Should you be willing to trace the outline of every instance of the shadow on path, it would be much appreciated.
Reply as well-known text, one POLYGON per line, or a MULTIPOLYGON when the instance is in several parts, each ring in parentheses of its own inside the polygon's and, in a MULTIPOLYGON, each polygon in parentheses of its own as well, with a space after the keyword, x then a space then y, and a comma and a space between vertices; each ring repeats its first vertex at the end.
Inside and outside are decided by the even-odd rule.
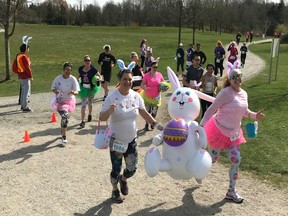
POLYGON ((210 206, 208 206, 198 205, 195 201, 191 193, 195 190, 199 188, 200 187, 195 187, 184 190, 185 194, 182 199, 183 204, 181 206, 170 209, 161 209, 154 211, 153 210, 165 204, 166 203, 161 203, 141 210, 132 214, 129 215, 132 216, 143 216, 147 215, 152 216, 172 216, 179 215, 180 212, 182 216, 188 215, 190 216, 195 215, 199 216, 200 215, 214 215, 218 213, 222 212, 221 206, 223 206, 226 202, 226 200, 222 200, 210 206))
MULTIPOLYGON (((102 203, 91 208, 84 213, 83 214, 79 213, 74 213, 74 216, 96 216, 94 215, 101 216, 108 216, 110 215, 112 211, 112 207, 110 206, 114 203, 113 202, 110 198, 106 200, 102 202, 102 203)), ((121 215, 120 213, 119 215, 121 215)))
POLYGON ((21 148, 22 149, 19 149, 7 154, 0 155, 0 163, 7 161, 13 160, 22 159, 15 164, 18 164, 22 163, 26 160, 32 157, 34 153, 38 153, 46 151, 56 147, 62 147, 62 145, 61 144, 54 146, 49 146, 59 139, 60 138, 56 138, 54 139, 49 141, 43 144, 39 145, 33 145, 21 148))

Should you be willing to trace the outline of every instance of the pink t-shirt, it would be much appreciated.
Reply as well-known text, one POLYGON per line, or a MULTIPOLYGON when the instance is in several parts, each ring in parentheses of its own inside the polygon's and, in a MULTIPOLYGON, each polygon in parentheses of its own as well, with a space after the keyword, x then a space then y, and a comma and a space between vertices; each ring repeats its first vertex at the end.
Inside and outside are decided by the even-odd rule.
POLYGON ((154 98, 158 96, 160 92, 159 90, 159 86, 162 81, 164 81, 164 79, 161 73, 156 71, 155 76, 151 76, 151 73, 149 72, 144 75, 143 80, 145 81, 146 85, 146 87, 148 87, 151 89, 147 91, 145 91, 145 94, 150 98, 154 98))
POLYGON ((239 132, 241 126, 242 116, 248 117, 249 113, 251 118, 256 118, 256 112, 251 112, 248 108, 248 97, 246 91, 242 89, 240 92, 237 92, 230 86, 221 90, 210 107, 206 111, 202 120, 200 124, 204 127, 207 122, 215 113, 214 120, 216 125, 221 131, 225 136, 229 137, 239 132))

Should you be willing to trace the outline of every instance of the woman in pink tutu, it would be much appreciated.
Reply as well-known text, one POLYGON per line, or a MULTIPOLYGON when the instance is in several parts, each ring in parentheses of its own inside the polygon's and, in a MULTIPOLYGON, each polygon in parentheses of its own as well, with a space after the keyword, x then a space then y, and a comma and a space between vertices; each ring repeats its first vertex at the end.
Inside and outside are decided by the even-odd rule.
POLYGON ((229 188, 226 194, 226 198, 238 203, 242 203, 243 199, 237 192, 235 188, 236 181, 238 177, 238 171, 240 163, 240 144, 247 142, 243 136, 243 132, 241 126, 242 117, 249 117, 259 120, 264 117, 263 110, 257 112, 253 112, 248 109, 248 99, 247 92, 241 88, 242 80, 242 74, 240 70, 231 68, 223 85, 223 89, 220 91, 215 100, 205 113, 200 125, 204 127, 210 147, 209 151, 213 162, 216 162, 222 148, 227 152, 230 160, 229 180, 229 188))
POLYGON ((51 105, 52 105, 53 110, 58 112, 60 114, 61 118, 61 129, 62 143, 64 146, 67 142, 66 132, 68 123, 69 113, 74 111, 76 107, 76 100, 75 95, 77 95, 80 89, 77 79, 72 75, 71 74, 72 68, 72 64, 71 64, 67 62, 63 64, 63 74, 56 77, 53 82, 51 88, 51 89, 55 94, 55 95, 52 99, 51 105))

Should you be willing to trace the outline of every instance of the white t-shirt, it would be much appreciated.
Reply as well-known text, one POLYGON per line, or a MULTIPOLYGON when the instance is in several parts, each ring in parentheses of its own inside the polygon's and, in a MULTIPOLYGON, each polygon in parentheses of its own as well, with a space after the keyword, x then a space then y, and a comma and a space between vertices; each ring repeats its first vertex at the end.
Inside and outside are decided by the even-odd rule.
POLYGON ((118 104, 116 110, 112 113, 110 117, 109 126, 115 138, 126 144, 130 143, 136 136, 136 119, 139 113, 139 109, 145 109, 144 101, 140 95, 136 92, 130 89, 128 95, 122 95, 117 88, 115 91, 108 95, 103 104, 100 112, 103 112, 109 109, 112 103, 118 104))
POLYGON ((66 79, 62 76, 64 75, 58 75, 54 80, 51 87, 51 90, 56 89, 60 90, 63 94, 63 100, 70 99, 75 96, 71 94, 70 93, 71 90, 76 91, 80 91, 80 88, 76 78, 72 75, 68 76, 70 77, 66 79))

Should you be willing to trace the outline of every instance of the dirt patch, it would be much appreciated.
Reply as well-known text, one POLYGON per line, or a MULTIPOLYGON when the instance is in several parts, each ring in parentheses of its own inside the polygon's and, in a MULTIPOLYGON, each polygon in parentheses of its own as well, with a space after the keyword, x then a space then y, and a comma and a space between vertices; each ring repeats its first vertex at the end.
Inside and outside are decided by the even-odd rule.
MULTIPOLYGON (((64 149, 61 145, 59 123, 60 118, 57 114, 57 123, 51 123, 52 112, 49 105, 52 93, 32 94, 31 101, 32 113, 22 113, 17 103, 18 97, 0 98, 1 137, 0 150, 0 189, 1 193, 0 202, 0 215, 31 215, 35 216, 84 215, 160 215, 246 215, 287 215, 288 209, 287 203, 288 192, 275 188, 270 185, 253 178, 250 174, 240 171, 239 179, 237 183, 238 192, 245 198, 245 202, 239 205, 223 199, 228 186, 228 168, 218 163, 214 164, 208 177, 204 180, 202 185, 198 185, 194 179, 187 181, 174 180, 165 173, 161 173, 150 179, 145 172, 144 165, 144 156, 156 131, 143 132, 144 122, 141 118, 138 123, 139 133, 139 162, 138 169, 134 177, 129 180, 130 192, 123 204, 113 204, 110 199, 111 191, 109 176, 111 167, 108 150, 96 150, 92 144, 96 129, 98 113, 102 102, 100 98, 94 101, 93 119, 91 123, 86 123, 86 128, 80 129, 80 105, 69 119, 68 137, 68 144, 64 149), (24 144, 23 139, 25 129, 30 133, 31 142, 24 144)), ((157 118, 165 121, 164 116, 167 116, 167 103, 172 91, 163 94, 163 105, 160 110, 157 118)), ((255 69, 256 60, 250 52, 243 73, 252 73, 249 68, 249 60, 255 69)))

